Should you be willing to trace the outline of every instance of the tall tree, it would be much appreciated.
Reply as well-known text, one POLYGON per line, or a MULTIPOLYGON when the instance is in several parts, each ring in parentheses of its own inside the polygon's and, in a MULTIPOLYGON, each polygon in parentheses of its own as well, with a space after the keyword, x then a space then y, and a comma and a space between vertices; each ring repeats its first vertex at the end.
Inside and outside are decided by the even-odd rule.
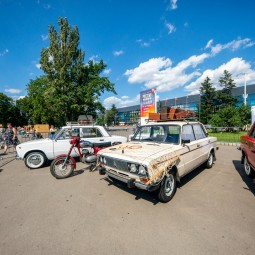
POLYGON ((89 113, 95 116, 97 111, 103 111, 105 107, 99 102, 100 97, 105 91, 109 91, 115 93, 114 86, 107 77, 102 77, 101 75, 106 66, 102 60, 98 64, 90 60, 87 65, 83 63, 85 54, 82 50, 78 48, 80 38, 77 26, 71 27, 69 24, 67 18, 58 18, 59 33, 51 24, 48 29, 50 43, 49 47, 42 50, 40 63, 45 75, 31 82, 28 87, 29 94, 32 98, 33 105, 36 112, 33 116, 34 120, 49 121, 56 122, 64 124, 68 120, 77 120, 79 114, 89 113))
POLYGON ((212 83, 210 82, 210 78, 207 76, 203 83, 201 83, 200 92, 201 97, 200 106, 200 121, 203 123, 208 124, 214 112, 214 101, 216 93, 212 83))
POLYGON ((236 87, 235 83, 230 72, 226 70, 224 70, 223 77, 222 75, 219 79, 219 83, 222 88, 222 90, 218 91, 218 95, 217 96, 219 103, 221 106, 221 108, 224 108, 230 106, 235 106, 238 101, 232 94, 232 89, 236 87))
POLYGON ((112 124, 113 122, 115 125, 116 119, 116 114, 118 111, 115 105, 116 104, 113 104, 110 110, 108 110, 106 114, 105 121, 108 126, 112 124))
POLYGON ((18 126, 24 124, 19 111, 18 107, 16 107, 15 102, 14 100, 3 93, 0 93, 0 123, 5 127, 8 122, 10 122, 14 125, 12 126, 18 126))

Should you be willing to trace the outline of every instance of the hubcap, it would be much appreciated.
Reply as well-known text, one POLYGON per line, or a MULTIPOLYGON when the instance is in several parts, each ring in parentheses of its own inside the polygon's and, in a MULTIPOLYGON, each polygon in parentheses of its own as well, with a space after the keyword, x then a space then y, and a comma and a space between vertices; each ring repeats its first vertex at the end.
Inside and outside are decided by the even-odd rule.
POLYGON ((174 184, 175 186, 174 179, 174 178, 171 174, 170 176, 166 178, 165 183, 165 192, 167 196, 170 196, 174 190, 174 184))
POLYGON ((250 169, 251 171, 250 166, 245 156, 244 165, 245 171, 248 176, 250 173, 250 169))
POLYGON ((213 157, 211 153, 208 160, 208 164, 211 165, 213 161, 213 157))
POLYGON ((41 159, 40 155, 33 155, 29 158, 28 162, 29 160, 29 164, 37 166, 38 165, 42 163, 42 159, 41 159))

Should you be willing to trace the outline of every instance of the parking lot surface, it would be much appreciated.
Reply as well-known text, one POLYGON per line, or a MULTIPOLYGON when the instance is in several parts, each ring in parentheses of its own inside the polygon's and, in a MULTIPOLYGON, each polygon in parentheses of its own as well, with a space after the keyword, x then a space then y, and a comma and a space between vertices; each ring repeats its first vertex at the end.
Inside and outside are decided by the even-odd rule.
POLYGON ((12 161, 4 165, 12 154, 6 155, 0 162, 0 255, 27 254, 133 254, 255 254, 255 179, 250 179, 243 175, 243 167, 240 163, 240 152, 233 146, 221 146, 217 154, 217 160, 212 169, 205 169, 201 167, 186 176, 178 187, 177 192, 173 200, 166 204, 158 202, 155 194, 136 189, 129 189, 123 184, 119 182, 113 182, 95 172, 89 172, 86 165, 79 163, 74 176, 63 180, 58 180, 52 177, 49 170, 49 166, 35 170, 28 170, 22 161, 12 161))

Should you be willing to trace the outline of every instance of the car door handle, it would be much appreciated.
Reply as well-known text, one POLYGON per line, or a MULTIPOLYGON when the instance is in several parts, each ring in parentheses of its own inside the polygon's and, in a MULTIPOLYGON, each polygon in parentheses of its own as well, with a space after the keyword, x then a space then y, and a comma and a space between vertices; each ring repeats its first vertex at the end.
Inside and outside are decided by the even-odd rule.
POLYGON ((99 141, 104 141, 104 139, 100 139, 99 141))

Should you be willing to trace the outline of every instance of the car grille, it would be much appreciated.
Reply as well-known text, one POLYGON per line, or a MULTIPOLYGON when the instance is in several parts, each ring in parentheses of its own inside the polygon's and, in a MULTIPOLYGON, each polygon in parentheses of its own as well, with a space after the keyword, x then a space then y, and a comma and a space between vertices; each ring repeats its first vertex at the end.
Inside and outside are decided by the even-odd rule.
POLYGON ((127 162, 120 160, 112 158, 106 157, 105 156, 106 162, 106 166, 111 167, 115 169, 116 169, 124 171, 129 171, 128 168, 127 162))

